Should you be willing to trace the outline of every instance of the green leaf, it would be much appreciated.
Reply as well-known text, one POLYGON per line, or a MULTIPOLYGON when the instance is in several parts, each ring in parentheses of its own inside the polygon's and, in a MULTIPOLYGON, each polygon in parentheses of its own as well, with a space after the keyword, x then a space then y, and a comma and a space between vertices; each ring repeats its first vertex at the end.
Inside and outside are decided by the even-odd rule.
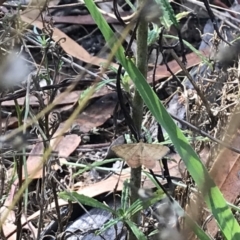
POLYGON ((161 19, 161 23, 168 29, 170 28, 172 24, 177 28, 179 27, 179 25, 177 19, 170 3, 169 0, 155 0, 155 1, 159 7, 160 8, 162 9, 163 13, 160 19, 161 19))
POLYGON ((192 231, 197 235, 198 239, 203 240, 211 240, 211 237, 207 235, 197 223, 185 213, 185 219, 187 226, 191 227, 192 231))
POLYGON ((128 183, 129 185, 129 181, 128 179, 124 181, 123 188, 121 196, 121 208, 123 211, 124 213, 129 207, 129 197, 130 191, 129 187, 128 183))
POLYGON ((127 223, 129 227, 137 238, 139 240, 147 240, 147 238, 141 230, 140 232, 140 229, 132 222, 128 220, 126 220, 126 224, 127 223))
POLYGON ((116 159, 106 159, 102 161, 97 161, 89 165, 84 164, 80 164, 67 162, 66 165, 69 165, 84 168, 79 170, 74 174, 73 173, 73 178, 74 178, 79 175, 94 168, 96 168, 105 164, 111 163, 116 161, 116 159))
POLYGON ((108 222, 104 224, 102 228, 100 230, 96 231, 96 235, 99 235, 103 233, 108 229, 118 223, 120 220, 119 218, 115 219, 112 219, 108 221, 108 222))
POLYGON ((105 210, 112 213, 114 213, 116 212, 109 207, 95 199, 78 193, 76 192, 61 192, 57 195, 64 200, 69 201, 77 202, 87 206, 93 207, 105 210))
POLYGON ((136 201, 131 205, 130 206, 126 211, 124 214, 124 218, 126 219, 130 219, 131 216, 140 211, 144 208, 143 205, 142 201, 139 199, 136 201))
POLYGON ((116 211, 116 215, 120 217, 121 219, 124 218, 125 211, 124 213, 123 209, 119 208, 121 209, 117 209, 116 211))
POLYGON ((150 234, 149 232, 148 237, 155 236, 153 235, 159 234, 159 230, 157 229, 153 230, 150 234))
POLYGON ((160 31, 161 33, 162 28, 159 28, 157 24, 152 23, 152 29, 148 29, 148 38, 147 42, 148 46, 149 46, 154 43, 156 42, 156 41, 159 37, 160 31))
POLYGON ((178 22, 182 19, 188 16, 190 12, 186 11, 184 11, 182 12, 177 14, 176 17, 176 18, 178 22))
POLYGON ((152 206, 156 203, 160 201, 165 195, 162 190, 158 190, 152 194, 153 195, 148 197, 150 198, 146 199, 139 199, 132 204, 127 210, 124 215, 125 219, 126 217, 128 218, 138 212, 144 210, 142 209, 146 209, 151 206, 152 206))

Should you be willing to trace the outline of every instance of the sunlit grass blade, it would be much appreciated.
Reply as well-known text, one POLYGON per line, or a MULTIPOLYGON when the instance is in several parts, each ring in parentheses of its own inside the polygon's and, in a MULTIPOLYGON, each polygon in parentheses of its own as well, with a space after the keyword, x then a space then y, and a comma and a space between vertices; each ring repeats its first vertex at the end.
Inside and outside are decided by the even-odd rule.
POLYGON ((61 192, 57 195, 61 198, 67 201, 71 201, 80 203, 84 205, 97 208, 108 211, 114 213, 115 211, 111 209, 111 208, 95 199, 76 192, 61 192))
POLYGON ((186 223, 196 235, 197 235, 198 239, 203 240, 212 240, 201 228, 197 223, 186 214, 185 215, 185 219, 186 223))
MULTIPOLYGON (((183 160, 188 170, 192 176, 202 194, 205 201, 212 213, 218 224, 226 239, 231 240, 239 240, 240 228, 231 211, 221 193, 208 173, 207 170, 196 153, 188 142, 186 138, 179 128, 176 125, 154 92, 131 60, 125 57, 123 48, 120 46, 116 51, 116 57, 128 73, 138 90, 145 103, 155 118, 167 132, 176 150, 183 160)), ((107 42, 112 42, 115 37, 115 42, 118 42, 111 29, 96 7, 96 6, 92 0, 85 0, 85 3, 92 16, 107 42)))

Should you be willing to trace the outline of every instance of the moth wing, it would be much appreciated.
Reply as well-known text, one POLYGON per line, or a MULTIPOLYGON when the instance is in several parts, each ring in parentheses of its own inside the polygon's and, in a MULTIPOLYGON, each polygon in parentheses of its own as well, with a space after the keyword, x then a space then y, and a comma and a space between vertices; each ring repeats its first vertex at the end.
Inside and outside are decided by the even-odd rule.
POLYGON ((144 166, 150 169, 152 169, 155 167, 156 163, 157 160, 161 159, 170 151, 168 147, 158 144, 143 144, 143 148, 141 157, 141 161, 144 166))
POLYGON ((163 145, 159 144, 152 144, 152 147, 156 148, 157 152, 156 156, 156 160, 162 159, 163 157, 167 155, 170 151, 171 150, 167 147, 163 145))
POLYGON ((125 144, 121 145, 113 146, 112 149, 116 154, 118 156, 126 161, 129 166, 133 168, 137 168, 137 167, 141 166, 140 156, 141 152, 140 153, 138 144, 125 144))
POLYGON ((133 168, 137 168, 141 166, 142 165, 141 160, 141 155, 137 152, 133 155, 132 156, 132 157, 127 160, 126 161, 129 167, 133 168))

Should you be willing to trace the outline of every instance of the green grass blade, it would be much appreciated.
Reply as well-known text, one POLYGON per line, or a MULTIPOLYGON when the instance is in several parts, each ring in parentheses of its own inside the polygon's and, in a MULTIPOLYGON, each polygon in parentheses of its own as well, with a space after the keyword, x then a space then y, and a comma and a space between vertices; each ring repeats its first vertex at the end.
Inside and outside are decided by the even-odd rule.
POLYGON ((98 235, 102 234, 108 229, 116 224, 121 220, 117 218, 118 219, 112 219, 110 220, 106 223, 105 223, 101 229, 96 231, 96 233, 95 231, 96 235, 98 235))
POLYGON ((139 240, 147 240, 147 238, 143 233, 132 221, 126 220, 126 224, 127 223, 129 227, 137 238, 139 240))
POLYGON ((181 131, 176 125, 164 107, 158 99, 156 95, 144 79, 138 78, 136 81, 133 77, 133 80, 136 86, 144 101, 153 115, 156 119, 162 126, 167 132, 170 138, 178 153, 183 160, 188 170, 192 176, 198 187, 202 193, 205 201, 207 205, 212 212, 222 231, 227 239, 231 240, 235 239, 239 239, 240 229, 238 224, 228 206, 220 191, 216 186, 214 182, 208 173, 206 168, 202 163, 198 156, 189 144, 186 138, 181 131))
MULTIPOLYGON (((145 103, 155 118, 167 132, 179 155, 180 155, 202 194, 207 205, 211 211, 226 239, 231 240, 236 240, 240 239, 240 228, 225 200, 204 166, 196 153, 190 145, 181 131, 176 125, 156 95, 132 61, 124 56, 124 51, 122 47, 119 47, 116 51, 115 55, 128 73, 138 90, 145 103)), ((111 29, 96 7, 92 0, 85 0, 85 3, 91 15, 95 21, 107 42, 118 42, 111 29)))
MULTIPOLYGON (((97 161, 93 163, 88 165, 84 164, 78 164, 70 162, 67 162, 66 165, 74 166, 84 168, 79 170, 74 174, 73 173, 73 178, 74 178, 79 175, 84 173, 85 172, 95 168, 96 169, 98 169, 98 167, 106 164, 111 163, 116 161, 116 159, 107 159, 100 162, 99 160, 99 162, 97 161)), ((99 169, 101 169, 100 167, 99 169)), ((107 168, 106 169, 107 171, 107 168)))
POLYGON ((97 208, 108 211, 112 213, 115 213, 115 211, 111 209, 111 208, 95 199, 78 193, 76 192, 70 192, 72 193, 66 192, 61 192, 57 195, 64 200, 69 201, 77 202, 82 204, 88 206, 92 207, 97 208))
POLYGON ((203 240, 212 240, 201 228, 196 222, 185 213, 185 219, 187 226, 189 226, 196 235, 197 235, 198 239, 203 240))

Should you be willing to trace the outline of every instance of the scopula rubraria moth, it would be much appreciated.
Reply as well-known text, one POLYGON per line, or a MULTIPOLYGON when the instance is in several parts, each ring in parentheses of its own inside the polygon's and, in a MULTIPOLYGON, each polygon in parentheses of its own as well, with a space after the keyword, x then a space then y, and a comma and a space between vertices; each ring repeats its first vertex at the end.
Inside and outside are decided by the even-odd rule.
POLYGON ((152 169, 156 166, 156 161, 162 158, 169 152, 169 148, 165 146, 158 144, 149 144, 141 142, 137 143, 126 144, 114 146, 111 149, 115 152, 117 156, 124 159, 130 167, 135 168, 139 167, 143 165, 147 168, 152 169))

